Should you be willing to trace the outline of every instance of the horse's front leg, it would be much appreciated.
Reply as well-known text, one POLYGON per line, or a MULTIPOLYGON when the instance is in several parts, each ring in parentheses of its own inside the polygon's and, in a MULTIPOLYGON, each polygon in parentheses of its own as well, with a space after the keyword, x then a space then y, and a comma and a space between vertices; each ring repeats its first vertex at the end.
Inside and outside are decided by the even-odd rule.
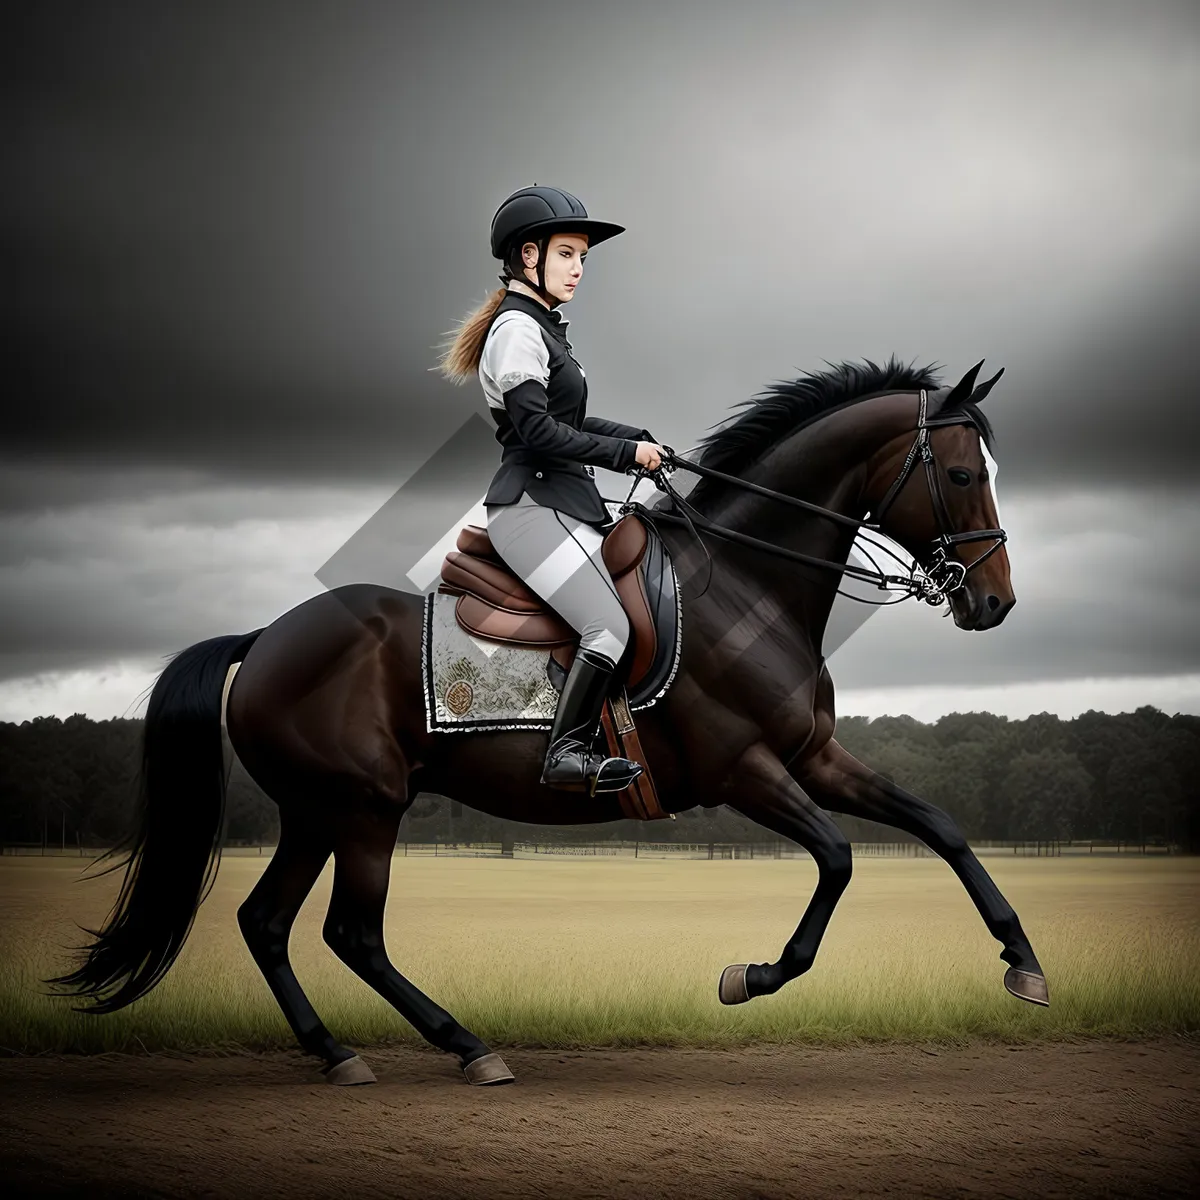
POLYGON ((819 871, 817 887, 800 922, 775 963, 726 966, 719 983, 719 998, 723 1004, 737 1004, 757 995, 772 993, 810 968, 837 903, 850 880, 852 872, 851 846, 835 823, 810 800, 775 755, 759 742, 739 758, 734 785, 737 795, 728 804, 757 823, 800 844, 813 856, 819 871))
POLYGON ((896 785, 849 754, 837 741, 831 738, 813 757, 790 767, 797 780, 822 807, 898 828, 920 839, 948 863, 963 884, 991 933, 1003 946, 1000 956, 1009 966, 1004 978, 1005 987, 1015 996, 1042 1005, 1049 1005, 1048 990, 1044 975, 1016 914, 970 848, 955 822, 943 810, 896 785))

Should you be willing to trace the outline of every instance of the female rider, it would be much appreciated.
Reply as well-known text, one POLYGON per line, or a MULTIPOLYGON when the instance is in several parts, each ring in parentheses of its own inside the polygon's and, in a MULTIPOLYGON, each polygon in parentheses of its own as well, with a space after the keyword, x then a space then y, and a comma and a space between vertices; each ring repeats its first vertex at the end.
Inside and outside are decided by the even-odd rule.
POLYGON ((496 210, 491 229, 491 251, 506 266, 499 289, 459 326, 439 366, 456 383, 478 373, 502 449, 502 462, 484 499, 493 548, 524 583, 580 634, 580 643, 558 702, 541 781, 557 789, 603 792, 623 790, 641 773, 640 763, 594 754, 592 747, 614 671, 630 639, 629 623, 601 554, 602 528, 613 520, 596 487, 592 467, 597 465, 623 473, 636 463, 653 470, 660 465, 662 449, 648 431, 586 414, 587 384, 566 337, 567 321, 558 309, 575 295, 589 247, 622 232, 624 227, 590 219, 579 200, 561 189, 534 185, 515 192, 496 210))

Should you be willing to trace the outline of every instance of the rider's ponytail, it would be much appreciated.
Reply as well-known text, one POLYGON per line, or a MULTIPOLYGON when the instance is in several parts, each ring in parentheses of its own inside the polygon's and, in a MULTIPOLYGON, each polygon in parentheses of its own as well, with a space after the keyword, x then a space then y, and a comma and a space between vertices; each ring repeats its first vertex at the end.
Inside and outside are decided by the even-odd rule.
POLYGON ((450 335, 452 339, 447 345, 440 359, 437 367, 445 377, 458 384, 464 383, 475 375, 478 369, 483 347, 493 314, 508 293, 506 287, 499 287, 491 294, 480 307, 466 317, 450 335))

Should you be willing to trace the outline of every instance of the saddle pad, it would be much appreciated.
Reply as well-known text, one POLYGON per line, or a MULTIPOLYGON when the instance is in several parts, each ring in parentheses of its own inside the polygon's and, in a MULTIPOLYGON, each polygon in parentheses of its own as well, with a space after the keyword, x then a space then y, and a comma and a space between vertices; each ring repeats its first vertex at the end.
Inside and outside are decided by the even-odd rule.
MULTIPOLYGON (((526 729, 550 731, 559 698, 550 673, 562 674, 562 669, 552 662, 549 649, 514 646, 475 637, 458 625, 455 609, 459 596, 433 591, 425 596, 422 632, 422 676, 427 732, 458 732, 526 729)), ((656 621, 659 645, 655 663, 629 700, 630 710, 639 711, 653 706, 669 689, 679 666, 682 637, 681 597, 674 569, 657 534, 652 529, 644 568, 647 596, 656 621)))
POLYGON ((458 626, 455 615, 457 597, 434 591, 425 597, 422 645, 422 670, 427 732, 459 732, 521 729, 550 731, 559 697, 547 673, 550 650, 512 646, 476 638, 458 626))

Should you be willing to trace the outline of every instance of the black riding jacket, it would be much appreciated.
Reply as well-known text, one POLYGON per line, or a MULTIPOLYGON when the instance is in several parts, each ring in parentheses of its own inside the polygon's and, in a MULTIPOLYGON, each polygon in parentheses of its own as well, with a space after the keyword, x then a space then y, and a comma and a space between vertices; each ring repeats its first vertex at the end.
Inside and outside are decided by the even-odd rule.
POLYGON ((574 358, 566 334, 567 321, 558 310, 550 310, 512 287, 493 315, 481 356, 479 375, 496 426, 496 436, 503 449, 501 462, 485 498, 484 504, 515 504, 525 492, 536 502, 598 526, 612 521, 596 486, 591 468, 597 465, 622 473, 635 463, 637 441, 655 441, 649 431, 586 414, 587 384, 585 373, 574 358))

